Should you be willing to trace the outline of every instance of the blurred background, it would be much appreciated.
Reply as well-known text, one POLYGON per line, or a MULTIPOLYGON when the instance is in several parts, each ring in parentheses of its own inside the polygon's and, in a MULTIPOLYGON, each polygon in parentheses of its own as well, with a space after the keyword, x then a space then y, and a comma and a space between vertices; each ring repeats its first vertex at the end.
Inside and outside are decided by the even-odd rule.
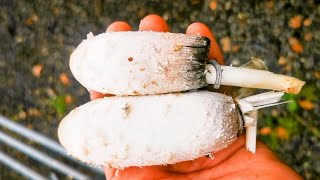
MULTIPOLYGON (((176 0, 172 1, 156 0, 147 1, 107 0, 82 1, 72 0, 33 1, 21 0, 17 1, 5 0, 0 0, 0 114, 28 128, 44 134, 57 140, 57 128, 60 121, 70 110, 88 101, 89 97, 87 92, 73 77, 68 66, 69 56, 90 30, 94 34, 102 33, 111 22, 119 20, 126 21, 136 30, 140 20, 148 14, 157 14, 163 17, 168 23, 173 32, 184 32, 189 24, 196 21, 200 21, 206 24, 212 29, 223 52, 226 62, 240 65, 248 61, 252 57, 257 57, 263 59, 271 71, 289 75, 299 78, 307 82, 302 91, 299 95, 286 95, 284 100, 295 100, 288 104, 266 109, 260 112, 259 129, 259 138, 265 142, 277 155, 284 162, 293 168, 306 179, 320 179, 320 108, 319 104, 320 80, 320 0, 260 1, 240 2, 240 0, 176 0)), ((38 164, 27 156, 4 144, 0 143, 0 150, 19 160, 31 168, 48 175, 51 170, 38 164)), ((0 163, 0 179, 25 179, 21 175, 0 163)), ((24 141, 46 153, 47 149, 33 144, 33 141, 24 141)), ((12 136, 16 135, 8 132, 12 136)), ((1 127, 3 131, 7 130, 1 127)))

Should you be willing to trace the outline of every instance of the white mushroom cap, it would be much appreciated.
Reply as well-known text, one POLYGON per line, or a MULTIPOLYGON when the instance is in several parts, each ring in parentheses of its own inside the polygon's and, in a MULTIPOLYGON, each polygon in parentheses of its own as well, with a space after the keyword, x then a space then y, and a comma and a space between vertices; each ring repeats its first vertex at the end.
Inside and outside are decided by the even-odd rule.
POLYGON ((89 34, 87 40, 85 40, 75 49, 70 58, 70 68, 75 78, 84 86, 89 89, 104 93, 120 95, 154 94, 185 91, 202 87, 206 85, 205 80, 205 62, 209 45, 209 39, 200 36, 172 33, 146 32, 107 32, 95 36, 89 34))
POLYGON ((92 101, 75 109, 61 121, 58 132, 60 142, 71 155, 83 161, 91 164, 108 165, 118 168, 122 168, 130 166, 144 166, 170 164, 193 159, 203 156, 209 152, 221 150, 236 140, 238 131, 240 126, 239 114, 231 97, 222 94, 210 92, 193 92, 189 93, 160 95, 119 97, 111 97, 92 101))

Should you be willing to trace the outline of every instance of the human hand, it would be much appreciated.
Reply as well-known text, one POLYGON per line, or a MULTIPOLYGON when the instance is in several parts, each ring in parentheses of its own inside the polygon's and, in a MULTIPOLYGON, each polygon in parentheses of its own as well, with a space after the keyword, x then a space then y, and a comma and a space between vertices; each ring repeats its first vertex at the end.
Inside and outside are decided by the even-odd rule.
MULTIPOLYGON (((213 154, 214 158, 202 157, 192 161, 188 161, 166 166, 133 167, 126 168, 122 170, 113 168, 104 167, 107 179, 215 179, 219 178, 224 179, 302 179, 294 171, 278 160, 266 146, 260 142, 257 142, 256 154, 253 154, 246 150, 245 145, 245 136, 240 136, 235 143, 225 149, 213 154)), ((216 59, 220 64, 224 64, 223 56, 213 34, 207 26, 201 23, 192 23, 187 29, 186 34, 193 34, 205 36, 211 40, 211 44, 208 55, 208 59, 216 59)), ((148 15, 140 22, 139 31, 151 31, 168 32, 169 28, 165 21, 160 17, 156 15, 148 15)), ((107 31, 131 31, 131 26, 124 22, 115 22, 107 28, 107 31)), ((91 99, 97 99, 108 95, 94 91, 90 91, 90 95, 91 99)))

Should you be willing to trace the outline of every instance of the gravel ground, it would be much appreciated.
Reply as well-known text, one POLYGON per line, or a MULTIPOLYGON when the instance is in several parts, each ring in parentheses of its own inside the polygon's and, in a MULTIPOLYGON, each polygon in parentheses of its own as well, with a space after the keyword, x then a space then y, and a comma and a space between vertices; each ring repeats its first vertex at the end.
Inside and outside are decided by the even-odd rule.
MULTIPOLYGON (((117 0, 98 0, 87 2, 54 0, 50 1, 29 1, 23 0, 18 1, 2 0, 0 6, 0 114, 33 129, 57 139, 57 127, 62 117, 73 108, 88 101, 88 93, 72 76, 68 66, 68 61, 70 54, 90 30, 95 34, 103 32, 108 24, 116 20, 128 21, 136 30, 141 19, 148 14, 155 13, 165 18, 173 32, 184 32, 187 26, 194 21, 200 21, 205 23, 212 29, 223 50, 227 63, 241 64, 247 61, 253 56, 263 59, 272 71, 295 76, 308 82, 300 96, 287 96, 286 99, 295 99, 295 103, 267 110, 260 114, 260 136, 277 154, 279 158, 292 167, 306 179, 316 179, 320 177, 320 133, 319 129, 320 121, 319 114, 320 68, 320 2, 315 0, 300 1, 296 0, 286 1, 249 1, 252 3, 242 3, 238 0, 230 1, 208 1, 196 0, 188 1, 178 0, 171 2, 156 0, 145 2, 141 1, 117 0)), ((0 179, 21 179, 22 177, 0 164, 0 179)), ((21 160, 30 165, 35 163, 22 155, 13 151, 21 160)), ((7 152, 12 151, 1 144, 0 149, 7 152)))

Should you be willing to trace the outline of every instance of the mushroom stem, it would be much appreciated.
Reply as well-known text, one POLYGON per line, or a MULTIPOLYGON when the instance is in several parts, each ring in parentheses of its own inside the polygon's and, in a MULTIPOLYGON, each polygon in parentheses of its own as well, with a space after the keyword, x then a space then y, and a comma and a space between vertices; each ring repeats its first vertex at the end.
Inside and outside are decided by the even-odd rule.
POLYGON ((224 66, 208 64, 207 63, 206 80, 208 84, 214 84, 217 82, 217 78, 221 77, 220 81, 220 85, 234 86, 252 88, 261 89, 265 89, 281 91, 294 94, 298 94, 305 82, 293 77, 288 76, 274 73, 264 70, 251 69, 238 67, 224 66), (216 66, 220 66, 220 70, 216 70, 216 66))
POLYGON ((247 150, 253 153, 257 152, 256 151, 256 144, 257 128, 258 110, 255 110, 251 112, 246 115, 250 117, 255 121, 253 121, 253 125, 246 126, 246 146, 247 150))
POLYGON ((241 110, 244 122, 244 125, 246 129, 246 147, 250 152, 255 153, 256 149, 256 139, 257 129, 258 113, 258 109, 260 109, 266 107, 274 106, 280 104, 285 103, 287 102, 279 102, 284 94, 284 92, 265 92, 267 93, 263 93, 251 96, 241 99, 237 100, 240 110, 241 110))

